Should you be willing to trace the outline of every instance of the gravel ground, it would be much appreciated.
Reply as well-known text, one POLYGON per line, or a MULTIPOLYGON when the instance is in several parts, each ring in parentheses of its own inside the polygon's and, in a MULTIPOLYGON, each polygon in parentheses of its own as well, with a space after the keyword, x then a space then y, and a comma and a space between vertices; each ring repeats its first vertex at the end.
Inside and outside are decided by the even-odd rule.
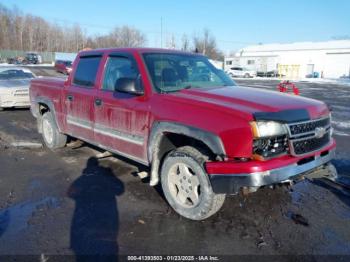
MULTIPOLYGON (((270 261, 274 258, 282 259, 284 255, 309 255, 300 260, 323 261, 326 257, 317 255, 350 255, 350 192, 337 190, 321 180, 311 182, 305 180, 297 184, 290 190, 284 187, 279 187, 274 189, 264 188, 251 195, 228 197, 221 211, 212 217, 202 222, 189 221, 179 216, 168 206, 158 188, 153 188, 138 177, 137 172, 143 168, 124 158, 110 157, 98 159, 99 150, 86 144, 72 143, 66 148, 54 152, 38 147, 29 148, 13 146, 12 142, 18 141, 41 142, 41 137, 37 134, 34 119, 28 110, 6 110, 0 113, 0 255, 34 255, 42 261, 54 255, 69 255, 69 257, 57 257, 65 261, 69 258, 74 259, 76 255, 217 255, 222 256, 222 260, 233 261, 232 255, 276 255, 263 257, 270 261)), ((334 163, 341 175, 345 178, 350 175, 349 141, 350 125, 349 87, 338 85, 298 83, 302 95, 322 100, 332 106, 335 134, 338 144, 337 155, 334 163)), ((274 81, 253 80, 237 80, 240 85, 272 89, 278 84, 274 81)), ((37 75, 52 75, 50 69, 38 69, 37 75)), ((116 261, 108 257, 101 257, 99 261, 116 261)), ((20 257, 23 261, 29 257, 20 257)))

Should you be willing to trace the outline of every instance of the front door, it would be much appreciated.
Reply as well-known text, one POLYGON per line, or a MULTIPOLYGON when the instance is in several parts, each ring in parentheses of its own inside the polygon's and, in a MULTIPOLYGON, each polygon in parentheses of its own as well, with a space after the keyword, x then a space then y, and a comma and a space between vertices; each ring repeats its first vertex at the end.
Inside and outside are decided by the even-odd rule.
POLYGON ((73 77, 72 84, 67 88, 65 100, 66 110, 67 133, 68 133, 75 137, 81 138, 88 141, 93 142, 94 138, 93 125, 94 112, 93 114, 94 104, 94 97, 96 92, 95 85, 97 73, 101 59, 101 56, 90 56, 88 57, 80 57, 76 71, 73 77))
POLYGON ((95 137, 95 141, 112 151, 116 152, 127 157, 143 163, 147 162, 147 136, 149 128, 149 119, 148 104, 145 97, 126 93, 116 92, 115 89, 118 85, 118 81, 122 78, 137 79, 139 76, 139 71, 132 55, 124 54, 114 54, 107 58, 104 74, 100 88, 97 92, 94 105, 94 115, 95 123, 94 127, 95 137))

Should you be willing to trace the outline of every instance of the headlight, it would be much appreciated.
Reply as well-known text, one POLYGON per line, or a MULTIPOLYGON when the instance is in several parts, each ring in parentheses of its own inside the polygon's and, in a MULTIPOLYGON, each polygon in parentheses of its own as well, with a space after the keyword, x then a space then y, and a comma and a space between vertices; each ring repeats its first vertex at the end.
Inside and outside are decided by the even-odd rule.
POLYGON ((278 136, 287 134, 287 130, 285 126, 285 125, 282 124, 277 122, 271 121, 255 121, 250 123, 252 130, 254 138, 267 137, 278 136))

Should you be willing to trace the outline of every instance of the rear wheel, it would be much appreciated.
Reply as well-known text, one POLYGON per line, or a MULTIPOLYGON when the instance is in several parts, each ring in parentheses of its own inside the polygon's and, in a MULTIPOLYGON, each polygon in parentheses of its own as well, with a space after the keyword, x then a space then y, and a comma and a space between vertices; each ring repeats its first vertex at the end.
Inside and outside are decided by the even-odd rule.
POLYGON ((55 149, 61 148, 65 146, 67 141, 67 136, 59 132, 58 128, 51 112, 46 112, 42 117, 42 133, 44 144, 45 144, 47 148, 54 150, 55 149))
POLYGON ((194 148, 189 146, 185 146, 177 149, 169 153, 165 159, 162 167, 161 176, 161 182, 164 194, 171 207, 179 214, 189 219, 196 220, 202 220, 209 217, 217 212, 223 205, 225 198, 225 194, 215 194, 212 189, 208 176, 204 168, 204 163, 207 157, 194 148))

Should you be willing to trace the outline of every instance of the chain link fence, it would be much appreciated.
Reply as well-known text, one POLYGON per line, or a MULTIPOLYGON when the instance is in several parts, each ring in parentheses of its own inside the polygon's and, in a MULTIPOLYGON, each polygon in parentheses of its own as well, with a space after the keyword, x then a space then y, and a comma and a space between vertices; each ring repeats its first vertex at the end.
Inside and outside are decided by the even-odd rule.
POLYGON ((27 53, 34 53, 40 55, 42 59, 41 63, 55 63, 53 62, 57 59, 68 60, 74 60, 76 53, 66 53, 58 52, 60 53, 52 52, 31 52, 15 50, 0 50, 0 63, 3 62, 7 62, 9 58, 10 59, 21 57, 23 58, 25 57, 27 53))

